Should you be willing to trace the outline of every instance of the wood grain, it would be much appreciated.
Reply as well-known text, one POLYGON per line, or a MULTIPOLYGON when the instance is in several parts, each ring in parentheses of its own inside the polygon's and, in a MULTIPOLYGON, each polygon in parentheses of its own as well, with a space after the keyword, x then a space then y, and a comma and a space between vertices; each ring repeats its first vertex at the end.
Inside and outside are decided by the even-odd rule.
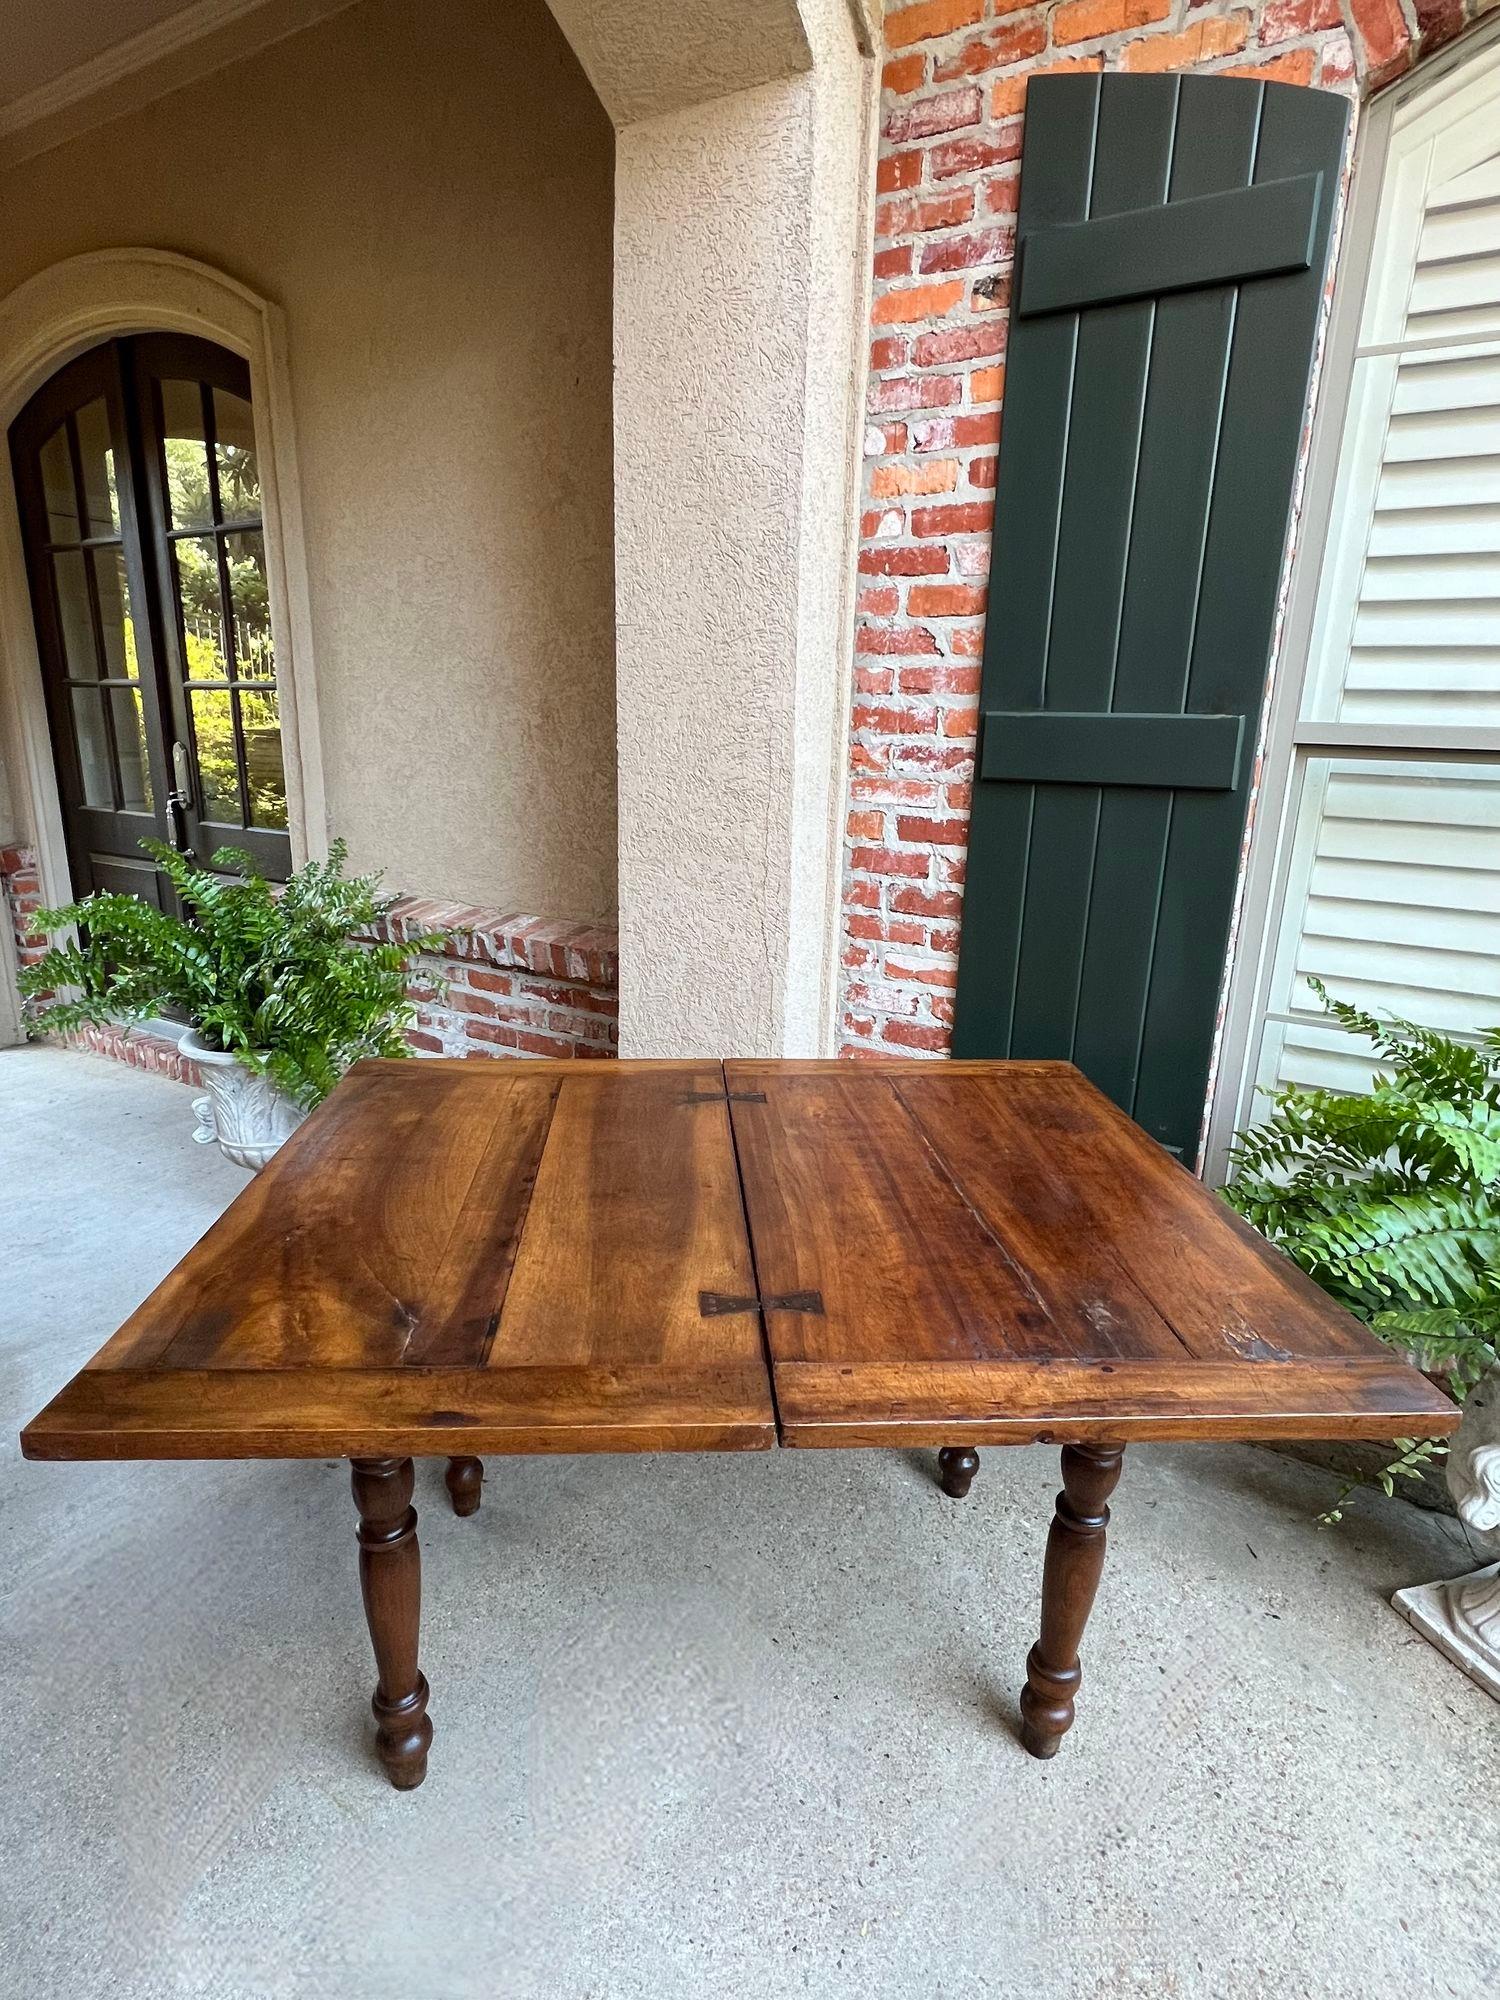
POLYGON ((479 1359, 505 1290, 528 1194, 560 1084, 521 1065, 370 1062, 359 1066, 254 1180, 96 1358, 97 1367, 375 1367, 479 1359))
POLYGON ((561 1085, 550 1135, 537 1177, 527 1227, 487 1361, 491 1369, 524 1363, 699 1362, 710 1366, 761 1351, 755 1315, 704 1317, 699 1294, 755 1295, 755 1281, 720 1065, 706 1063, 617 1078, 614 1067, 572 1073, 561 1085))
POLYGON ((776 1442, 765 1369, 759 1355, 734 1367, 518 1367, 504 1370, 83 1370, 22 1433, 23 1451, 30 1458, 63 1459, 379 1456, 475 1456, 562 1452, 766 1449, 776 1442))
POLYGON ((1022 1742, 1031 1755, 1045 1760, 1054 1756, 1075 1718, 1075 1699, 1082 1680, 1079 1649, 1102 1573, 1110 1511, 1107 1502, 1119 1479, 1124 1455, 1121 1449, 1069 1443, 1061 1453, 1063 1488, 1057 1498, 1045 1556, 1040 1636, 1027 1659, 1027 1683, 1021 1694, 1022 1742))
POLYGON ((859 1353, 870 1360, 981 1357, 991 1351, 994 1326, 1004 1323, 1008 1350, 1042 1356, 1074 1347, 1004 1243, 946 1175, 937 1172, 895 1089, 846 1064, 832 1074, 776 1073, 768 1089, 758 1084, 730 1106, 763 1293, 771 1297, 816 1292, 822 1312, 767 1312, 771 1348, 779 1360, 837 1360, 856 1339, 859 1353))
POLYGON ((1140 1438, 1188 1440, 1210 1437, 1273 1441, 1314 1438, 1388 1440, 1397 1435, 1444 1435, 1456 1428, 1459 1413, 1452 1403, 1400 1358, 1388 1352, 1323 1366, 1310 1363, 1182 1363, 1094 1361, 951 1363, 774 1363, 782 1442, 802 1446, 924 1446, 1127 1441, 1140 1438))
POLYGON ((350 1481, 358 1515, 359 1577, 378 1678, 371 1705, 377 1726, 376 1749, 394 1788, 414 1790, 425 1778, 433 1728, 427 1713, 430 1689, 418 1666, 421 1580, 416 1511, 411 1505, 415 1477, 411 1458, 354 1459, 350 1481))
POLYGON ((1457 1409, 1262 1239, 1066 1063, 863 1063, 729 1062, 725 1071, 762 1293, 819 1288, 822 1316, 765 1314, 783 1442, 794 1445, 974 1445, 1051 1439, 1124 1443, 1128 1437, 1375 1438, 1444 1434, 1456 1427, 1457 1409))
POLYGON ((437 1061, 361 1063, 86 1368, 24 1433, 31 1456, 112 1457, 483 1455, 510 1452, 768 1448, 776 1435, 721 1068, 717 1063, 619 1063, 597 1073, 569 1063, 437 1061), (750 1294, 750 1310, 704 1318, 702 1292, 750 1294))
POLYGON ((1051 1247, 1060 1260, 1105 1256, 1130 1286, 1146 1293, 1183 1348, 1200 1358, 1281 1359, 1368 1353, 1372 1337, 1287 1259, 1069 1065, 1058 1064, 1051 1075, 995 1076, 963 1087, 978 1096, 978 1117, 965 1118, 962 1106, 941 1080, 899 1086, 925 1131, 942 1135, 943 1150, 957 1173, 972 1172, 985 1200, 1002 1202, 1013 1185, 1013 1161, 1022 1156, 1021 1134, 1054 1190, 1058 1238, 1051 1247))
POLYGON ((1323 1295, 1064 1063, 621 1063, 584 1071, 572 1063, 362 1063, 100 1352, 22 1433, 28 1456, 58 1458, 319 1456, 476 1458, 501 1453, 768 1448, 779 1435, 790 1445, 974 1446, 1046 1439, 1116 1446, 1132 1438, 1440 1436, 1457 1426, 1455 1406, 1323 1295))

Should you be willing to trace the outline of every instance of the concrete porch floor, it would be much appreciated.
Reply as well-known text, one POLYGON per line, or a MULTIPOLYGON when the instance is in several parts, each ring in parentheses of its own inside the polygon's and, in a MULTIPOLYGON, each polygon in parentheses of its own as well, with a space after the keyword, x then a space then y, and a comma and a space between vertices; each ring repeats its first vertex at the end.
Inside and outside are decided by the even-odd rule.
POLYGON ((9 1999, 329 2000, 703 2000, 703 1996, 1053 1996, 1492 1995, 1500 1978, 1500 1708, 1415 1635, 1384 1601, 1393 1587, 1473 1566, 1454 1522, 1368 1500, 1333 1534, 1314 1526, 1328 1476, 1248 1447, 1140 1447, 1127 1459, 1075 1731, 1051 1766, 1028 1760, 1011 1733, 1057 1473, 1052 1450, 988 1451, 968 1502, 944 1499, 925 1455, 785 1452, 750 1457, 491 1461, 480 1515, 463 1523, 448 1513, 438 1461, 418 1466, 425 1591, 423 1651, 437 1733, 427 1785, 403 1797, 384 1785, 367 1741, 372 1666, 359 1607, 347 1473, 340 1464, 24 1465, 15 1433, 245 1184, 243 1174, 193 1142, 186 1090, 86 1055, 42 1048, 0 1052, 0 1635, 7 1745, 0 1808, 0 1985, 9 1999))

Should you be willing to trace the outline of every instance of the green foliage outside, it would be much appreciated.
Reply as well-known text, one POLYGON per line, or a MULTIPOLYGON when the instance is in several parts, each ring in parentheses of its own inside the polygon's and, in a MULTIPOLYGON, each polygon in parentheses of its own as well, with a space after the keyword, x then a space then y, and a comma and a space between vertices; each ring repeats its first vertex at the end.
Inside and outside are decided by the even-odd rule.
MULTIPOLYGON (((1341 1026, 1371 1043, 1382 1066, 1368 1095, 1288 1088, 1276 1093, 1270 1118, 1240 1134, 1231 1155, 1232 1177, 1224 1191, 1232 1205, 1331 1295, 1448 1388, 1459 1402, 1500 1356, 1500 1028, 1484 1031, 1476 1047, 1401 1020, 1383 1020, 1333 999, 1314 981, 1319 998, 1341 1026)), ((1448 1449, 1441 1441, 1396 1440, 1400 1455, 1378 1478, 1389 1494, 1397 1478, 1416 1478, 1448 1449)), ((1324 1519, 1336 1522, 1351 1485, 1324 1519)))
MULTIPOLYGON (((251 825, 265 829, 286 830, 287 806, 280 742, 279 700, 273 683, 264 690, 241 688, 239 696, 246 743, 251 825)), ((211 820, 240 821, 231 693, 226 689, 194 689, 191 694, 197 762, 205 816, 211 820)), ((198 679, 223 674, 223 665, 211 640, 189 629, 185 636, 190 675, 198 679)))
POLYGON ((310 1108, 325 1097, 352 1063, 366 1056, 409 1056, 404 1031, 416 1016, 405 990, 409 959, 444 942, 436 932, 402 944, 355 941, 391 908, 373 876, 345 878, 346 844, 334 842, 327 862, 309 862, 275 889, 240 849, 219 849, 212 874, 160 842, 143 842, 190 914, 182 919, 124 894, 99 893, 70 906, 39 912, 37 927, 49 934, 79 931, 53 944, 42 960, 22 974, 22 991, 30 998, 66 993, 37 1011, 37 1027, 67 1030, 84 1024, 127 1023, 170 1008, 184 1013, 207 1044, 270 1076, 295 1102, 310 1108))
MULTIPOLYGON (((251 824, 261 828, 285 830, 287 811, 263 537, 257 529, 228 535, 225 548, 238 680, 265 681, 265 689, 242 689, 239 696, 247 756, 251 824)), ((190 682, 222 680, 230 674, 224 639, 217 556, 212 539, 191 537, 174 542, 190 682)), ((226 689, 200 688, 191 692, 194 738, 205 812, 210 819, 240 820, 231 692, 226 689)), ((170 436, 165 442, 171 515, 177 526, 208 524, 213 517, 205 451, 200 439, 170 436)), ((254 450, 220 441, 215 447, 223 518, 258 520, 262 506, 254 450)))

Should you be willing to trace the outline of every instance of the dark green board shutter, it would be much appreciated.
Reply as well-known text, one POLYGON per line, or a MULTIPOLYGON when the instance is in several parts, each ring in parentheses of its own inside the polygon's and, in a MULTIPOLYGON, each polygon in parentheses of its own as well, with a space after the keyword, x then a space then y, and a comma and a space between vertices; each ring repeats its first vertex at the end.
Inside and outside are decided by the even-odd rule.
POLYGON ((1106 76, 1033 79, 1028 92, 1011 328, 954 1041, 955 1056, 1069 1057, 1173 1152, 1195 1157, 1347 120, 1341 98, 1247 79, 1106 76))

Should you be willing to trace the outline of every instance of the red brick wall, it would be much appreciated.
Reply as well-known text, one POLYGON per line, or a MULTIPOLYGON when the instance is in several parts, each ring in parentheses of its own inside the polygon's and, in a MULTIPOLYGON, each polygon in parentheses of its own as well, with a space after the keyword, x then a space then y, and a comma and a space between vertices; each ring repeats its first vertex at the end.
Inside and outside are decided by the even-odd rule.
MULTIPOLYGON (((441 929, 452 934, 445 951, 414 959, 408 991, 418 1006, 418 1021, 407 1037, 415 1050, 427 1055, 601 1059, 617 1055, 618 963, 616 935, 604 928, 487 911, 468 906, 407 898, 397 901, 379 934, 400 940, 441 929)), ((200 1081, 195 1065, 177 1054, 176 1045, 139 1028, 86 1028, 68 1038, 73 1045, 197 1086, 200 1081)), ((35 859, 29 848, 0 848, 0 894, 15 932, 20 963, 34 963, 42 954, 46 941, 31 933, 30 920, 40 901, 35 859)))
POLYGON ((616 933, 597 927, 570 924, 519 915, 511 916, 450 904, 403 898, 380 930, 401 940, 438 929, 454 934, 443 954, 415 959, 409 991, 418 1004, 418 1022, 407 1038, 421 1053, 460 1056, 529 1056, 594 1059, 618 1054, 618 962, 616 933))
POLYGON ((1360 94, 1392 79, 1500 0, 1259 0, 1252 6, 1185 0, 921 0, 888 6, 878 189, 844 904, 841 1052, 944 1054, 950 1039, 999 437, 1003 410, 1008 304, 1026 82, 1035 72, 1189 70, 1252 75, 1360 94))
POLYGON ((201 1072, 196 1062, 180 1053, 177 1038, 161 1036, 143 1026, 84 1026, 61 1037, 68 1046, 98 1054, 131 1067, 162 1075, 195 1088, 202 1088, 201 1072))
POLYGON ((0 849, 0 917, 10 922, 15 940, 17 961, 23 967, 37 961, 45 951, 47 941, 31 932, 31 918, 40 905, 40 892, 34 852, 28 847, 13 846, 0 849))

